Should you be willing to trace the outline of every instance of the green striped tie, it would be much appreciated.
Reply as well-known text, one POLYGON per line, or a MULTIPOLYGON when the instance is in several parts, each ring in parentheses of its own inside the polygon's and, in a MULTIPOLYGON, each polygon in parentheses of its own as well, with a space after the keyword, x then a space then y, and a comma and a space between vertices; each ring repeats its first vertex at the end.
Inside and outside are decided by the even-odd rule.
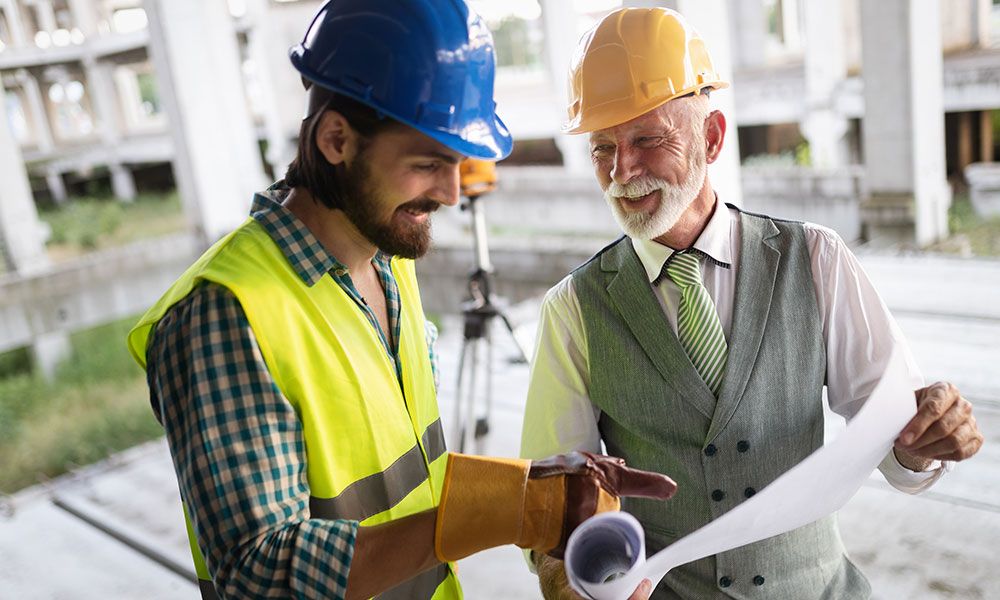
POLYGON ((666 266, 667 275, 680 287, 681 295, 677 323, 678 337, 688 356, 705 383, 717 397, 722 381, 726 365, 728 347, 714 303, 702 282, 698 255, 694 253, 678 253, 673 256, 666 266))

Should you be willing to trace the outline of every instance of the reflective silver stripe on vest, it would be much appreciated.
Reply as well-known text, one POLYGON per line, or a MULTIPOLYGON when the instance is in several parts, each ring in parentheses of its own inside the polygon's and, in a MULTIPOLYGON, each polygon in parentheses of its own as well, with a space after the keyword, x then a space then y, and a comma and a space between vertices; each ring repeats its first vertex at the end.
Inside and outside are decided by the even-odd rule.
POLYGON ((422 436, 422 443, 427 454, 428 463, 432 463, 443 454, 446 452, 446 442, 440 418, 430 425, 429 425, 422 436))
MULTIPOLYGON (((312 518, 363 520, 390 509, 401 501, 429 477, 423 454, 419 445, 415 445, 383 471, 369 475, 350 484, 335 498, 326 499, 310 497, 310 510, 312 518)), ((428 462, 432 462, 445 452, 444 435, 440 418, 427 427, 421 439, 427 453, 428 462)))
POLYGON ((448 577, 449 569, 446 564, 441 564, 375 597, 378 600, 429 600, 440 585, 448 577))
POLYGON ((212 581, 199 579, 198 582, 202 600, 220 600, 212 581))

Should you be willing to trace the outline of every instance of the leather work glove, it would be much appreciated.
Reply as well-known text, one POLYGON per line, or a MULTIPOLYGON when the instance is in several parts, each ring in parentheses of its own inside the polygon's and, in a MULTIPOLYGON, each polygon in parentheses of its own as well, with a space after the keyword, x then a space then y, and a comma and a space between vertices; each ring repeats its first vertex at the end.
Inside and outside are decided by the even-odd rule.
POLYGON ((666 475, 629 468, 622 459, 583 452, 572 452, 537 461, 450 454, 437 516, 435 538, 435 553, 442 562, 455 561, 487 548, 509 544, 562 558, 568 537, 580 523, 598 512, 619 510, 621 496, 634 496, 668 500, 676 490, 676 484, 666 475))

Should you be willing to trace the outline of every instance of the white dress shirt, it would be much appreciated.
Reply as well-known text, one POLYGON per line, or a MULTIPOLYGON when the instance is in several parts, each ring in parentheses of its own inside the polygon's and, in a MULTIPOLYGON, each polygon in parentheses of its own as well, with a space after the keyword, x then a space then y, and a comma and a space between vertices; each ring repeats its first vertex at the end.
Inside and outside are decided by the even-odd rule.
MULTIPOLYGON (((859 263, 838 235, 828 228, 806 222, 804 228, 827 356, 827 393, 830 409, 849 420, 862 407, 885 369, 894 346, 903 353, 914 390, 923 386, 923 379, 901 332, 859 263)), ((521 456, 534 459, 577 449, 601 453, 601 440, 597 425, 600 412, 589 400, 589 369, 586 327, 570 275, 549 291, 543 301, 522 432, 521 456)), ((733 339, 731 330, 741 237, 739 212, 720 203, 694 247, 715 260, 703 260, 701 266, 704 284, 714 301, 727 341, 733 339)), ((632 239, 632 243, 670 325, 676 335, 680 288, 668 277, 659 278, 662 267, 674 250, 653 241, 632 239)), ((878 468, 893 486, 907 493, 917 493, 930 487, 950 465, 935 462, 927 472, 913 472, 899 464, 891 450, 878 468)), ((914 402, 912 397, 899 400, 914 402)))

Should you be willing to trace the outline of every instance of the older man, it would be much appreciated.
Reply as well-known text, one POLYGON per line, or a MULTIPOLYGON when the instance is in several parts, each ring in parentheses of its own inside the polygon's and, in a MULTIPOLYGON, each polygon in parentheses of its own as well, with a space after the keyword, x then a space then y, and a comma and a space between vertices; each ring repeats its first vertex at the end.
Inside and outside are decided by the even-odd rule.
MULTIPOLYGON (((678 13, 663 8, 615 10, 582 39, 572 66, 568 134, 588 133, 594 170, 615 217, 625 234, 550 290, 544 302, 524 424, 522 454, 531 458, 574 449, 597 451, 601 444, 636 467, 669 474, 679 485, 671 503, 644 499, 626 500, 622 507, 643 522, 649 553, 655 552, 746 500, 824 443, 822 395, 825 385, 832 410, 850 419, 866 401, 894 349, 905 354, 918 411, 879 468, 895 487, 913 494, 928 488, 945 472, 941 461, 964 460, 977 452, 983 441, 967 401, 948 383, 925 387, 900 332, 854 256, 836 234, 825 227, 746 213, 716 196, 705 167, 717 159, 725 139, 726 118, 709 107, 709 92, 727 87, 715 71, 703 42, 678 13)), ((832 516, 794 531, 673 569, 652 594, 656 598, 868 598, 871 586, 846 555, 832 516)), ((534 556, 546 597, 570 597, 561 563, 549 556, 534 556)))

